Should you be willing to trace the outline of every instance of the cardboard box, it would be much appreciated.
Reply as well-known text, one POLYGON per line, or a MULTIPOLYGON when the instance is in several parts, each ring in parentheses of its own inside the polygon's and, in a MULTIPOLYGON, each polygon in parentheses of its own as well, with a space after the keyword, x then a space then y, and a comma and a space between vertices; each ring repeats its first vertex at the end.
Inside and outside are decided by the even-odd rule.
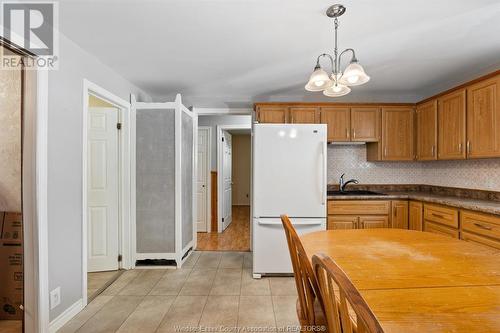
POLYGON ((21 213, 5 212, 0 212, 0 241, 5 241, 18 243, 22 243, 23 239, 23 230, 22 215, 21 213))
POLYGON ((7 241, 0 241, 0 319, 22 319, 23 314, 19 307, 23 302, 23 248, 21 243, 14 243, 7 241))

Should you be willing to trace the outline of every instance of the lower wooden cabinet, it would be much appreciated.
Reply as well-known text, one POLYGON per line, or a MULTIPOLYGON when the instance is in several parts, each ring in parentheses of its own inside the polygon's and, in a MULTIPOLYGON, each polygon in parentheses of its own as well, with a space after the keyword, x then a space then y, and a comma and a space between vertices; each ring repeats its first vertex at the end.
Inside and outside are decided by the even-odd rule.
POLYGON ((445 235, 455 238, 459 238, 459 226, 458 217, 459 213, 458 209, 450 207, 440 205, 432 204, 424 204, 424 231, 445 235))
POLYGON ((358 228, 361 229, 382 228, 388 228, 389 226, 389 217, 387 216, 360 216, 358 222, 358 228))
POLYGON ((392 207, 391 224, 392 228, 407 229, 408 229, 408 222, 409 224, 408 217, 408 201, 406 200, 399 200, 395 201, 392 201, 392 207))
POLYGON ((386 228, 390 227, 390 215, 391 201, 387 200, 330 200, 328 203, 328 223, 327 227, 329 230, 344 229, 359 229, 382 228, 386 228))
POLYGON ((334 215, 329 215, 331 216, 328 216, 327 228, 328 230, 349 229, 357 229, 358 220, 357 216, 334 215))
POLYGON ((422 231, 423 229, 423 203, 418 201, 410 201, 409 204, 409 229, 412 230, 422 231))
POLYGON ((500 217, 476 212, 464 210, 460 212, 460 229, 461 239, 485 245, 493 248, 500 249, 500 217))
POLYGON ((459 233, 458 229, 451 228, 440 224, 427 221, 424 221, 424 231, 438 234, 451 237, 454 238, 459 238, 459 233))

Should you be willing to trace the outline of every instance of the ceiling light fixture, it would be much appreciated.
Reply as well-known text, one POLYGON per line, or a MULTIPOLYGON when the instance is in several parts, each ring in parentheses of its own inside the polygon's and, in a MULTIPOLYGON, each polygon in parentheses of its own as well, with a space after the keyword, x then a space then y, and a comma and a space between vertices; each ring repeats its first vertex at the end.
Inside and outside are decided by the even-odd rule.
POLYGON ((343 5, 336 4, 327 8, 326 15, 331 18, 334 18, 334 52, 333 56, 329 54, 325 53, 318 56, 315 68, 308 82, 304 88, 309 91, 323 91, 324 96, 333 97, 338 97, 346 95, 352 90, 348 86, 356 86, 361 85, 369 81, 370 77, 366 74, 363 68, 359 63, 356 57, 355 52, 352 48, 345 49, 340 54, 338 53, 337 34, 339 24, 338 17, 345 13, 346 9, 343 5), (344 71, 340 71, 342 55, 348 52, 353 53, 349 64, 344 71), (331 76, 320 66, 320 59, 324 57, 329 58, 331 66, 331 76))

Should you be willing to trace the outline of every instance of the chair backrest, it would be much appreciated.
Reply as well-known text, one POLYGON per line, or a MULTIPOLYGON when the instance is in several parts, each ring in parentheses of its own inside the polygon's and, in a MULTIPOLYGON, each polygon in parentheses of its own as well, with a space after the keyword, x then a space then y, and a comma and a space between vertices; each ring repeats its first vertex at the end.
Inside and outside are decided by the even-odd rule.
POLYGON ((301 325, 307 325, 312 326, 317 324, 316 319, 315 306, 315 302, 319 302, 322 311, 323 309, 323 304, 319 294, 318 286, 311 263, 308 258, 297 233, 290 220, 286 215, 282 215, 281 219, 284 227, 293 268, 294 274, 300 306, 298 310, 298 314, 301 325))
POLYGON ((314 255, 312 261, 322 299, 324 304, 329 333, 380 333, 384 332, 380 324, 370 308, 347 276, 339 266, 329 257, 321 253, 314 255))

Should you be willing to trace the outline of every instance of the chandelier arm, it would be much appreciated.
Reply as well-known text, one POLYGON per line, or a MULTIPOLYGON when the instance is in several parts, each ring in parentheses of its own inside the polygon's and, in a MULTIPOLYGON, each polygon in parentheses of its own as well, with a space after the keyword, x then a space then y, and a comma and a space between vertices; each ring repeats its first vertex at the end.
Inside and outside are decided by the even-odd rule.
MULTIPOLYGON (((342 56, 348 52, 350 52, 352 53, 352 57, 350 62, 357 62, 357 60, 354 49, 350 48, 346 48, 348 49, 343 50, 340 54, 338 58, 339 69, 340 69, 341 61, 342 56)), ((343 75, 343 71, 340 76, 341 78, 343 75)))
POLYGON ((325 53, 321 54, 317 57, 317 65, 315 66, 319 67, 319 65, 321 57, 326 57, 330 59, 332 73, 334 69, 334 61, 333 57, 329 54, 325 53))

